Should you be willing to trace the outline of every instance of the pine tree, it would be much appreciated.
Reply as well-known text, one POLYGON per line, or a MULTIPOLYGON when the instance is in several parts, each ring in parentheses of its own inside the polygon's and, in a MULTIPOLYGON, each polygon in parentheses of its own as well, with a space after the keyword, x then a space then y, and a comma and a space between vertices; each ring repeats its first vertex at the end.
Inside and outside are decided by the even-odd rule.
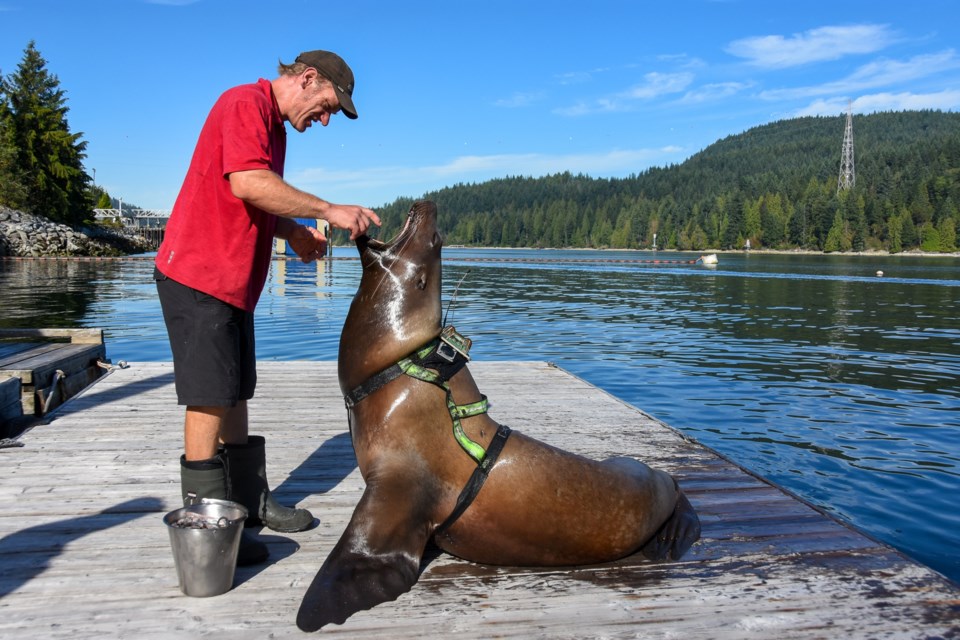
POLYGON ((950 217, 942 219, 938 227, 940 246, 939 250, 942 252, 953 252, 957 250, 956 241, 956 227, 954 219, 950 217))
POLYGON ((838 208, 835 214, 834 220, 825 240, 823 252, 848 251, 851 249, 851 241, 847 223, 844 218, 842 211, 838 208))
POLYGON ((17 166, 17 157, 16 148, 13 141, 13 129, 9 104, 2 76, 0 73, 0 205, 15 209, 23 209, 27 192, 23 185, 21 176, 17 166))
POLYGON ((921 242, 920 249, 925 252, 939 252, 941 243, 940 233, 932 222, 925 222, 920 229, 921 242))
POLYGON ((903 221, 898 215, 891 215, 887 222, 888 232, 888 240, 889 244, 888 249, 890 253, 900 253, 903 249, 902 237, 903 221))
POLYGON ((47 71, 45 62, 32 40, 28 45, 17 71, 4 82, 4 91, 9 100, 9 119, 12 143, 16 150, 16 160, 26 192, 24 207, 26 211, 64 223, 80 223, 88 216, 90 208, 88 189, 89 177, 82 166, 86 142, 81 140, 82 134, 70 132, 66 117, 68 110, 63 92, 59 87, 59 79, 47 71))

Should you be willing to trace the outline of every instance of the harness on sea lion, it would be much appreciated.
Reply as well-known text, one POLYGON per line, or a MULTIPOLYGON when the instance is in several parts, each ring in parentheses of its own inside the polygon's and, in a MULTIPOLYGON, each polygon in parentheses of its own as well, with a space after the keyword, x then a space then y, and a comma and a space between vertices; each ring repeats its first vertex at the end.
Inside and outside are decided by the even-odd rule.
POLYGON ((467 436, 462 427, 461 419, 487 413, 489 406, 488 398, 481 393, 481 399, 475 402, 459 405, 454 401, 448 381, 465 366, 469 359, 469 351, 472 341, 459 334, 452 325, 443 329, 440 336, 412 354, 373 376, 349 392, 344 398, 348 410, 391 381, 403 375, 408 375, 419 380, 433 384, 444 390, 448 411, 452 419, 454 436, 460 446, 478 465, 458 497, 453 513, 436 529, 434 536, 442 533, 454 523, 470 505, 480 490, 511 432, 509 427, 499 424, 497 432, 487 449, 467 436))

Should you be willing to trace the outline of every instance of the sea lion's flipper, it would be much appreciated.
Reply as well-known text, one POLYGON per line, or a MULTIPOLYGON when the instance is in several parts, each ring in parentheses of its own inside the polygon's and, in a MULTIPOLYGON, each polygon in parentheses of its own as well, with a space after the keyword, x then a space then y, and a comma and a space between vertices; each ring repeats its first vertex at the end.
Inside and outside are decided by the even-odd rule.
POLYGON ((387 491, 378 491, 368 485, 345 531, 313 580, 302 601, 297 618, 297 626, 304 631, 315 631, 330 623, 341 624, 356 612, 369 609, 381 603, 394 600, 409 590, 418 580, 421 560, 428 538, 428 525, 416 505, 423 504, 416 489, 402 490, 402 479, 390 478, 393 485, 387 491))
POLYGON ((693 507, 683 492, 678 490, 678 499, 674 510, 669 517, 652 538, 643 545, 640 550, 643 555, 649 559, 657 561, 668 559, 679 560, 700 537, 701 529, 699 519, 693 507))

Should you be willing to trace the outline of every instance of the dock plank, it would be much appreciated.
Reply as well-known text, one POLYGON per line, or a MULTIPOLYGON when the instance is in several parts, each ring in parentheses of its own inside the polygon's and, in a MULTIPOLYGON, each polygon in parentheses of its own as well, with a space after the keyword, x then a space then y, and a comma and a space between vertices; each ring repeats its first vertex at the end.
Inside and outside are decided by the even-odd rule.
MULTIPOLYGON (((471 363, 472 372, 492 404, 492 417, 550 444, 598 459, 626 453, 675 474, 701 516, 704 536, 681 561, 653 564, 636 555, 605 565, 567 568, 517 568, 481 566, 441 554, 430 561, 417 585, 407 594, 321 631, 321 635, 354 638, 417 638, 455 635, 459 638, 897 638, 960 637, 960 587, 901 554, 833 520, 641 412, 560 369, 538 362, 498 363, 471 363)), ((364 488, 348 436, 334 362, 261 362, 258 395, 249 403, 254 433, 266 435, 269 476, 279 499, 311 509, 322 521, 316 529, 298 534, 263 533, 272 557, 264 566, 239 568, 234 589, 218 598, 190 598, 180 594, 162 514, 179 506, 179 468, 183 409, 176 406, 171 363, 137 363, 110 373, 21 437, 24 447, 0 450, 0 638, 302 638, 293 621, 303 592, 343 530, 364 488)))
POLYGON ((18 379, 20 383, 20 407, 0 406, 0 435, 18 433, 34 417, 41 417, 58 406, 102 375, 100 364, 107 362, 102 329, 25 329, 0 329, 0 380, 18 379))

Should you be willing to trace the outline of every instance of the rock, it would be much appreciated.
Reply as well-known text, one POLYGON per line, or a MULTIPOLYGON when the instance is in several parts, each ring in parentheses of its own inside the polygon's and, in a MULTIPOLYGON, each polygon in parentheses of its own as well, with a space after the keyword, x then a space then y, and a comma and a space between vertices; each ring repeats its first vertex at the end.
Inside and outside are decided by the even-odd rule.
POLYGON ((149 243, 135 234, 122 229, 109 229, 101 227, 76 229, 64 224, 54 222, 46 218, 0 206, 0 256, 116 256, 147 252, 155 249, 149 243))

